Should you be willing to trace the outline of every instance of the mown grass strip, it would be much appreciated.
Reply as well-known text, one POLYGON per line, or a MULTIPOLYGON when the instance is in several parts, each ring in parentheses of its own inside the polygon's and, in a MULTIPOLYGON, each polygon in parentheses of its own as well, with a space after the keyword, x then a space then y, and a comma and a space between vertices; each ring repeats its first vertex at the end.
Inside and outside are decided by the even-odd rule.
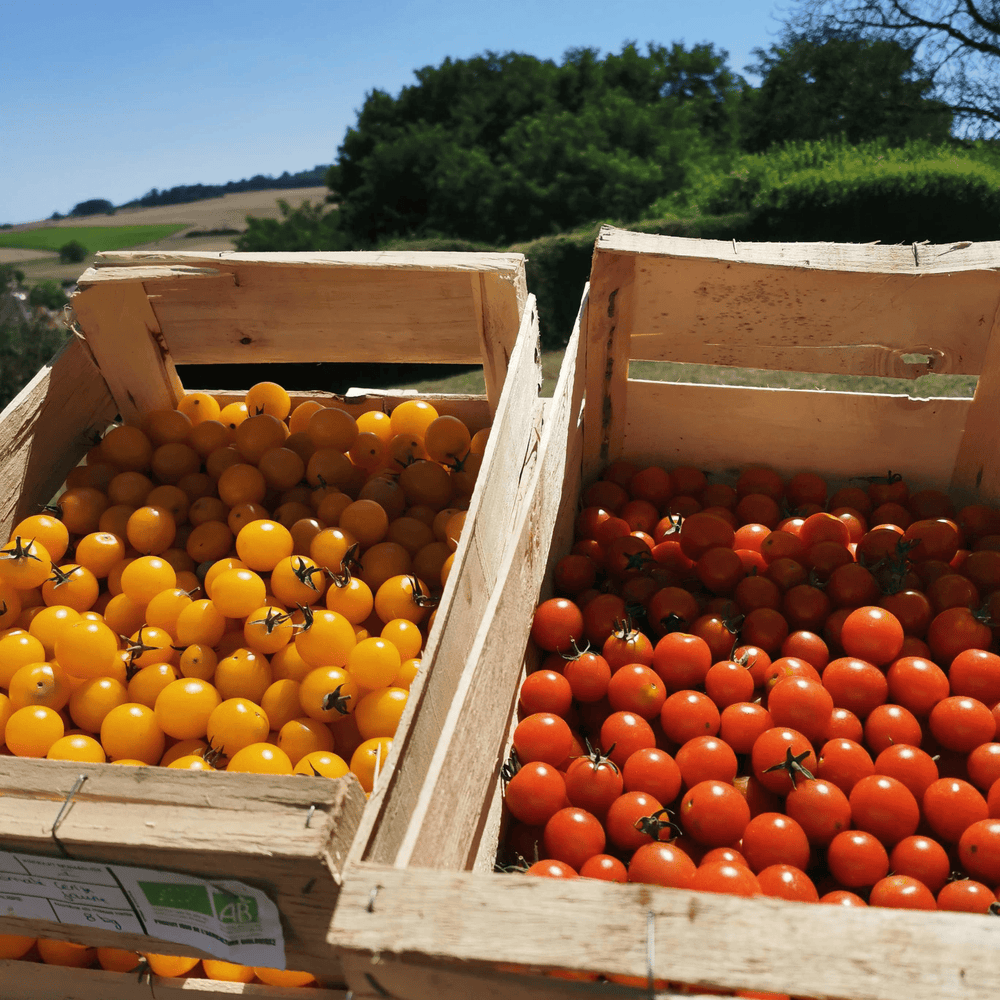
MULTIPOLYGON (((632 361, 629 367, 629 376, 634 379, 691 383, 749 386, 790 389, 906 395, 912 398, 954 397, 970 397, 974 395, 977 378, 973 375, 928 375, 912 380, 876 377, 761 370, 696 364, 632 361)), ((485 384, 482 370, 463 370, 451 376, 414 381, 402 387, 414 389, 419 392, 464 393, 483 393, 485 384)), ((562 359, 562 351, 542 351, 543 379, 542 396, 551 396, 562 359)))
POLYGON ((91 253, 129 248, 161 240, 187 227, 183 224, 148 224, 150 225, 115 226, 47 227, 17 231, 0 231, 0 246, 9 248, 58 251, 66 243, 75 240, 85 246, 91 253))

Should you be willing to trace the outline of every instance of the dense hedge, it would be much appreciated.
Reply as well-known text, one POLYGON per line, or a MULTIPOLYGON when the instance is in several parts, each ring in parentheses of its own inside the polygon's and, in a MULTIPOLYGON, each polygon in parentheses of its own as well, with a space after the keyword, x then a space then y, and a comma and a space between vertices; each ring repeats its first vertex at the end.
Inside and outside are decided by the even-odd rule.
POLYGON ((748 212, 750 216, 749 238, 768 240, 821 240, 851 242, 948 242, 954 240, 991 240, 1000 237, 1000 155, 989 145, 962 146, 914 141, 896 148, 881 140, 854 146, 841 139, 786 144, 762 154, 739 156, 728 170, 703 173, 686 190, 653 203, 646 216, 654 219, 668 212, 695 217, 702 213, 748 212))
POLYGON ((885 164, 876 170, 837 173, 815 170, 799 173, 761 195, 755 208, 754 234, 757 238, 776 240, 826 240, 838 242, 879 242, 888 243, 929 241, 939 243, 961 240, 984 241, 1000 238, 1000 173, 986 165, 957 161, 950 163, 885 164))

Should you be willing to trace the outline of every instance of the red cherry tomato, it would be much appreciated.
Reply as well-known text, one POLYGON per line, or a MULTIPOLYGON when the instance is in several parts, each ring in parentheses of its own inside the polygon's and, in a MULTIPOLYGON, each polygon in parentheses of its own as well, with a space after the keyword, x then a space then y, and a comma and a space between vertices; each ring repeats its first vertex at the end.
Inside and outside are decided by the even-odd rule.
POLYGON ((538 646, 549 652, 569 652, 574 642, 582 639, 584 632, 584 621, 582 613, 575 603, 565 598, 553 598, 542 603, 536 608, 531 629, 531 636, 538 646))

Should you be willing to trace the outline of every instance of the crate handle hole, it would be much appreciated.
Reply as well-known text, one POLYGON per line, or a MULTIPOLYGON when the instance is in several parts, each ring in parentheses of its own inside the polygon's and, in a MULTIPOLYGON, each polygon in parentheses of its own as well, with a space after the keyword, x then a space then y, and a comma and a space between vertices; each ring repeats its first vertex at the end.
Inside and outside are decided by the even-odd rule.
POLYGON ((918 353, 906 353, 901 355, 901 360, 907 364, 931 365, 934 361, 930 355, 918 353))

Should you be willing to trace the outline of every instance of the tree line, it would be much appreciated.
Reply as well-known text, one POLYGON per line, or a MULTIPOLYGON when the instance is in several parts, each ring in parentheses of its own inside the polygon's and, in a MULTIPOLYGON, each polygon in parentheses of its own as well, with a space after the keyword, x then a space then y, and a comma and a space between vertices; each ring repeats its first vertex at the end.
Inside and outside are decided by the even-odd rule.
POLYGON ((143 196, 128 203, 124 207, 149 207, 187 203, 242 192, 268 190, 283 190, 324 185, 328 169, 328 165, 319 165, 310 169, 291 173, 287 170, 277 177, 259 174, 237 181, 231 181, 221 185, 203 184, 180 185, 164 190, 152 189, 143 196))
MULTIPOLYGON (((880 140, 888 147, 948 148, 963 156, 992 152, 990 95, 981 93, 980 131, 970 130, 970 95, 956 90, 953 52, 947 77, 925 54, 929 37, 884 24, 897 8, 943 6, 935 0, 801 2, 778 42, 754 51, 754 63, 745 69, 761 79, 756 87, 729 66, 727 54, 709 43, 691 46, 629 43, 606 55, 589 48, 569 50, 560 63, 520 53, 488 53, 417 69, 414 83, 393 95, 377 88, 369 93, 325 178, 337 208, 284 206, 282 220, 248 220, 249 229, 238 241, 242 249, 365 249, 402 239, 451 238, 501 246, 571 229, 597 219, 633 220, 646 217, 652 204, 682 204, 706 176, 727 175, 753 155, 764 155, 786 144, 832 141, 858 145, 880 140), (861 7, 870 10, 868 23, 858 20, 861 7), (974 148, 974 134, 988 139, 974 148)), ((969 59, 988 58, 982 51, 969 49, 969 59)), ((969 1, 964 8, 997 8, 969 1)))
MULTIPOLYGON (((260 174, 237 181, 231 181, 224 184, 198 184, 178 185, 168 189, 160 190, 153 188, 144 195, 128 202, 118 208, 150 207, 190 203, 196 201, 219 197, 232 193, 267 190, 283 190, 325 185, 329 166, 319 164, 313 168, 292 173, 286 170, 278 177, 260 174)), ((115 214, 116 206, 108 199, 92 198, 76 204, 69 213, 67 217, 85 217, 98 214, 115 214)), ((55 211, 50 219, 57 220, 66 217, 55 211)))

